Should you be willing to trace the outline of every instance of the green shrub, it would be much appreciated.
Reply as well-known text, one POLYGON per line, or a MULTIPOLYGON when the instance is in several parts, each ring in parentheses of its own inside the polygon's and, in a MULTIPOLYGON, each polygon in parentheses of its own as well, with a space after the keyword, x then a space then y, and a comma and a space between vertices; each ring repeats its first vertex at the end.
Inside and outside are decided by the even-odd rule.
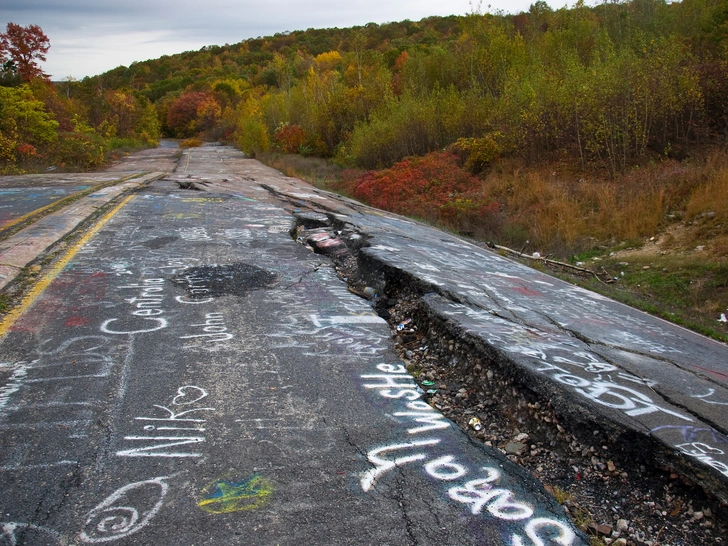
POLYGON ((98 167, 103 165, 105 161, 104 150, 104 140, 97 135, 91 134, 83 134, 75 132, 64 132, 59 135, 59 138, 53 151, 53 160, 62 166, 71 166, 81 168, 85 168, 98 167))

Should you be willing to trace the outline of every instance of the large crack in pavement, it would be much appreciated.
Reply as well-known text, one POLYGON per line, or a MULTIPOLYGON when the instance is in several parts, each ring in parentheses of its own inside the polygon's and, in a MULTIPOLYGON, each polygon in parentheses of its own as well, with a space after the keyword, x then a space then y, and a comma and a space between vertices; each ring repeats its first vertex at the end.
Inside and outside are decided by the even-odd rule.
MULTIPOLYGON (((428 396, 430 404, 459 425, 477 443, 495 448, 538 478, 556 496, 581 529, 602 537, 605 543, 646 545, 719 543, 727 530, 728 483, 695 463, 702 460, 671 447, 647 425, 575 396, 541 373, 524 364, 523 354, 510 352, 507 345, 489 342, 475 327, 477 316, 469 323, 446 309, 459 305, 510 326, 516 336, 538 336, 545 324, 558 333, 556 338, 570 347, 576 339, 586 350, 632 382, 647 386, 673 407, 714 426, 715 422, 653 388, 645 374, 627 371, 605 352, 617 350, 643 358, 677 364, 653 351, 643 351, 598 339, 568 326, 567 321, 553 319, 552 311, 528 310, 525 314, 496 288, 468 280, 478 293, 474 296, 403 267, 403 262, 384 258, 382 252, 400 252, 390 241, 396 236, 403 246, 419 244, 399 225, 413 223, 381 214, 376 218, 384 224, 373 227, 371 210, 357 203, 315 189, 316 200, 305 194, 258 181, 257 185, 274 197, 296 219, 291 234, 294 240, 331 260, 339 277, 346 282, 350 291, 370 301, 374 310, 389 323, 398 354, 428 396), (474 417, 486 426, 476 430, 470 426, 474 417)), ((512 269, 495 276, 515 279, 512 269)), ((536 292, 523 285, 519 290, 528 296, 536 292)))
MULTIPOLYGON (((724 501, 727 497, 724 486, 699 475, 690 460, 667 448, 644 428, 642 433, 624 425, 619 419, 605 421, 587 404, 572 400, 566 403, 561 392, 541 378, 525 372, 505 354, 433 308, 423 296, 436 293, 452 302, 476 306, 496 317, 529 329, 529 322, 511 311, 493 292, 482 290, 501 312, 464 299, 459 295, 376 258, 372 253, 362 251, 371 245, 372 237, 330 210, 324 213, 319 203, 304 213, 302 201, 296 202, 294 239, 333 260, 337 272, 353 292, 367 298, 379 315, 390 323, 399 355, 430 397, 429 402, 468 433, 475 442, 500 449, 512 461, 526 468, 563 502, 565 508, 583 530, 607 539, 606 544, 627 537, 635 544, 662 544, 665 538, 683 536, 689 528, 691 539, 674 544, 700 544, 728 530, 724 501), (487 426, 477 432, 468 424, 475 415, 487 426), (666 514, 684 513, 677 521, 666 522, 666 514), (406 319, 412 321, 414 328, 400 328, 406 319)), ((541 318, 553 323, 554 327, 592 349, 592 345, 609 346, 563 326, 543 312, 541 318)), ((680 408, 684 406, 660 394, 661 398, 680 408)))

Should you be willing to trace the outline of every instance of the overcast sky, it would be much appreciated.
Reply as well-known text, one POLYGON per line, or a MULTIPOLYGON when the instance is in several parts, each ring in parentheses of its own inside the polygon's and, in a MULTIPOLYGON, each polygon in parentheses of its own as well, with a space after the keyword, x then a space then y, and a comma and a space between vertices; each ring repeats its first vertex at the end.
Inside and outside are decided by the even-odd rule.
MULTIPOLYGON (((287 2, 279 0, 97 0, 0 0, 0 23, 3 32, 8 22, 24 25, 38 24, 49 38, 51 47, 42 69, 56 81, 72 76, 77 79, 98 74, 119 66, 212 45, 234 44, 248 38, 310 28, 347 27, 375 22, 382 23, 408 19, 414 21, 433 15, 464 15, 472 10, 469 0, 292 0, 287 2)), ((534 0, 490 0, 490 9, 514 13, 527 10, 534 0)), ((568 3, 553 0, 548 3, 556 9, 568 3)), ((482 10, 488 11, 488 0, 484 0, 482 10)))

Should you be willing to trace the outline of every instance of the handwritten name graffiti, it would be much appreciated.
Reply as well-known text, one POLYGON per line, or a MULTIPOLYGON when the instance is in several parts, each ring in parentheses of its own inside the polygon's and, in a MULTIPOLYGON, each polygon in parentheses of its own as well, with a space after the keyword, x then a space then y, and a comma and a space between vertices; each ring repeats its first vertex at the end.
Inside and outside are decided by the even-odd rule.
POLYGON ((209 513, 218 514, 252 510, 259 508, 266 504, 273 492, 273 487, 270 481, 258 473, 245 478, 231 476, 218 479, 207 485, 202 492, 204 496, 202 500, 198 502, 198 507, 209 513))
POLYGON ((139 283, 121 286, 121 290, 134 290, 138 291, 137 295, 123 300, 134 306, 129 317, 108 319, 102 323, 100 328, 103 333, 122 335, 145 333, 160 330, 168 326, 167 318, 162 317, 165 311, 162 305, 164 298, 164 279, 160 278, 143 279, 141 285, 139 283))
POLYGON ((518 498, 515 492, 502 485, 502 471, 489 465, 474 470, 453 454, 435 450, 446 445, 443 438, 431 435, 436 431, 451 428, 452 424, 421 398, 423 394, 403 365, 381 363, 376 366, 377 373, 361 375, 363 389, 369 390, 399 406, 390 415, 405 419, 407 435, 415 436, 427 432, 426 438, 390 444, 370 450, 366 457, 373 467, 362 474, 360 484, 363 491, 368 492, 375 488, 379 480, 396 468, 409 464, 418 464, 427 476, 447 485, 445 494, 451 499, 466 506, 472 514, 478 516, 487 513, 490 517, 511 522, 523 522, 522 531, 514 533, 510 538, 512 546, 543 546, 548 540, 566 546, 573 544, 576 538, 575 532, 566 522, 551 518, 535 517, 533 506, 518 498))
POLYGON ((119 450, 115 455, 125 457, 203 458, 203 453, 196 451, 178 451, 179 446, 200 444, 206 441, 204 434, 206 420, 201 412, 216 411, 211 407, 197 407, 202 405, 201 401, 209 395, 206 390, 197 386, 187 385, 179 388, 169 407, 161 405, 153 405, 161 412, 156 416, 135 417, 135 421, 144 422, 141 435, 124 436, 123 440, 141 446, 119 450))
POLYGON ((376 380, 376 382, 363 384, 364 389, 376 389, 380 396, 391 399, 402 399, 406 401, 404 409, 408 411, 399 411, 392 414, 397 417, 404 417, 422 425, 407 429, 410 434, 433 430, 451 428, 451 423, 445 420, 443 415, 438 412, 431 406, 421 399, 422 393, 418 386, 414 383, 414 379, 408 374, 405 367, 400 364, 379 364, 376 369, 386 373, 378 374, 366 374, 361 376, 362 379, 371 380, 376 380))
POLYGON ((215 343, 227 341, 233 338, 233 334, 229 332, 225 322, 223 313, 219 312, 206 313, 204 322, 191 325, 192 328, 201 328, 201 333, 198 333, 180 336, 180 339, 200 339, 207 343, 215 343))
POLYGON ((188 296, 178 296, 174 299, 180 303, 197 305, 212 302, 214 298, 211 297, 210 276, 205 276, 187 273, 178 277, 178 282, 183 285, 188 293, 188 296))
POLYGON ((88 513, 82 529, 78 536, 81 541, 87 543, 101 543, 113 541, 129 536, 141 530, 154 518, 161 508, 169 487, 165 481, 173 476, 165 476, 137 482, 119 488, 88 513))

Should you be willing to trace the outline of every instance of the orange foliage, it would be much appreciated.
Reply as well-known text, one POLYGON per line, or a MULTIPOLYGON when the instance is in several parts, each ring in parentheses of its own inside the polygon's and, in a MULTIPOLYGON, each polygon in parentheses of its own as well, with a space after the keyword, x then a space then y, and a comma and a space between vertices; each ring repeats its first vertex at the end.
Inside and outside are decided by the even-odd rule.
POLYGON ((209 101, 211 98, 206 92, 188 92, 183 94, 170 105, 167 116, 167 125, 174 134, 179 137, 187 137, 195 134, 198 111, 202 105, 209 101))
POLYGON ((22 144, 17 147, 17 152, 24 156, 38 156, 36 149, 33 145, 25 143, 27 144, 22 144))
POLYGON ((398 56, 394 63, 393 69, 392 82, 392 89, 394 94, 398 96, 402 94, 403 90, 402 74, 402 70, 409 57, 409 53, 405 50, 398 56))
POLYGON ((209 131, 215 128, 219 121, 222 115, 222 110, 216 99, 212 95, 207 95, 198 105, 196 113, 196 131, 209 131))

